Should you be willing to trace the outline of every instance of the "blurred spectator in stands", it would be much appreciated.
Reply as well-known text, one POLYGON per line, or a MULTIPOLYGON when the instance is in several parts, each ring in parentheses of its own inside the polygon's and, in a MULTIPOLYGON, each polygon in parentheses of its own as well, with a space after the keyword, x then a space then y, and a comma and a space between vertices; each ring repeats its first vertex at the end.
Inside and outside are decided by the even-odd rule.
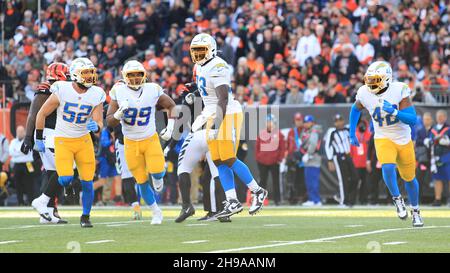
MULTIPOLYGON (((446 120, 448 115, 446 110, 441 109, 436 112, 436 124, 430 129, 429 139, 424 140, 424 145, 432 148, 431 169, 433 174, 432 178, 434 182, 435 195, 435 199, 432 206, 441 206, 443 200, 444 186, 449 187, 450 183, 450 127, 446 120)), ((450 191, 446 188, 445 194, 449 200, 449 195, 450 191)))
POLYGON ((287 95, 286 102, 286 104, 303 104, 304 100, 304 98, 303 94, 300 90, 300 83, 294 79, 290 78, 292 79, 289 79, 289 84, 288 86, 290 91, 289 92, 287 95))
POLYGON ((272 178, 272 191, 269 193, 277 206, 278 206, 281 200, 280 191, 280 185, 279 174, 280 164, 284 158, 285 154, 285 141, 283 135, 278 128, 277 120, 274 115, 270 114, 267 118, 266 124, 266 128, 260 132, 256 140, 255 153, 255 158, 258 164, 260 183, 262 187, 267 188, 267 184, 269 173, 270 171, 272 178))
POLYGON ((282 79, 278 79, 275 83, 275 90, 271 90, 268 95, 269 95, 269 104, 277 105, 284 104, 285 104, 286 100, 287 92, 286 86, 286 82, 282 79))
POLYGON ((345 103, 346 101, 344 95, 343 96, 341 92, 343 92, 343 88, 341 85, 337 85, 334 87, 332 87, 327 90, 326 93, 324 101, 324 103, 345 103))
POLYGON ((9 142, 7 138, 2 134, 0 132, 0 173, 3 169, 3 166, 6 162, 8 160, 9 154, 9 142))
POLYGON ((374 47, 369 43, 369 39, 367 35, 363 33, 359 35, 359 43, 356 47, 355 52, 355 54, 358 60, 361 65, 366 66, 371 63, 373 59, 375 54, 374 47))
POLYGON ((307 104, 314 104, 314 98, 318 95, 319 91, 317 84, 314 79, 311 79, 307 81, 307 87, 304 92, 304 103, 307 104))
POLYGON ((289 199, 290 204, 294 205, 298 203, 298 202, 302 203, 305 201, 306 189, 304 177, 304 164, 302 160, 301 145, 302 145, 301 136, 303 129, 303 115, 298 111, 294 116, 294 127, 290 129, 288 134, 287 141, 287 157, 286 162, 288 169, 287 179, 290 186, 289 199))
POLYGON ((351 75, 357 73, 359 68, 359 62, 353 52, 352 46, 348 44, 344 44, 342 47, 342 53, 337 56, 333 66, 332 65, 332 70, 337 76, 338 81, 344 85, 347 85, 349 81, 351 75))
POLYGON ((420 192, 419 196, 422 198, 423 188, 428 186, 431 181, 430 162, 430 149, 425 146, 424 142, 427 138, 429 134, 434 121, 431 112, 425 112, 419 120, 421 121, 420 126, 416 126, 416 131, 415 152, 416 158, 418 165, 416 169, 416 173, 417 179, 420 184, 419 188, 420 192))
POLYGON ((25 135, 25 128, 22 126, 18 126, 16 130, 16 137, 11 142, 9 148, 9 154, 11 157, 10 161, 13 166, 14 180, 17 193, 18 202, 19 206, 30 205, 35 196, 34 192, 33 177, 34 172, 33 161, 33 156, 31 151, 26 155, 22 153, 20 149, 22 145, 25 135), (26 200, 25 202, 24 195, 26 195, 26 200))
POLYGON ((321 206, 320 187, 320 174, 321 156, 319 155, 320 145, 320 133, 323 131, 320 125, 315 124, 315 120, 313 116, 308 115, 304 117, 304 123, 302 132, 300 137, 301 139, 301 147, 303 152, 302 157, 302 161, 304 164, 304 178, 305 178, 308 200, 301 205, 305 206, 321 206))
POLYGON ((216 38, 217 48, 218 52, 219 50, 219 56, 222 58, 230 65, 234 64, 235 60, 234 58, 234 54, 232 46, 225 42, 225 34, 224 36, 221 32, 217 32, 215 38, 216 38))
POLYGON ((420 61, 418 56, 414 56, 412 60, 412 64, 409 68, 409 69, 414 77, 416 81, 416 83, 423 81, 423 80, 425 76, 425 71, 420 61))
POLYGON ((359 202, 363 205, 368 203, 369 186, 370 181, 368 178, 367 165, 366 165, 368 149, 369 144, 371 135, 367 121, 361 118, 358 124, 356 135, 359 141, 360 146, 351 146, 350 152, 352 159, 360 180, 359 191, 359 202))
POLYGON ((295 57, 300 65, 300 66, 304 66, 307 58, 311 57, 313 58, 320 54, 320 46, 319 42, 314 34, 309 27, 310 26, 306 26, 303 30, 303 35, 298 41, 295 57))

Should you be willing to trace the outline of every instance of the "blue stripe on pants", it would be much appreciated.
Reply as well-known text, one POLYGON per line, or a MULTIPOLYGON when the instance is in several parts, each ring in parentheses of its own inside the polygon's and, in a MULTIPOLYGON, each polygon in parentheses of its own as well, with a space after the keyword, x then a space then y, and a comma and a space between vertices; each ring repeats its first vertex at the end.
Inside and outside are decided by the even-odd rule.
POLYGON ((317 203, 321 201, 319 190, 320 184, 320 168, 318 167, 304 167, 305 176, 306 188, 307 188, 308 200, 317 203))

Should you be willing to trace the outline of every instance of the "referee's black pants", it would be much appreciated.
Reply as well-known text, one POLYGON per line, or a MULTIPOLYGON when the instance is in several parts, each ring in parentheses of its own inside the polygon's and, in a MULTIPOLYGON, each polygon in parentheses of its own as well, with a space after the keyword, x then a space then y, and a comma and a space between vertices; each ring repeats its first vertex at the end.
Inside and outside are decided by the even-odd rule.
POLYGON ((352 207, 355 203, 356 196, 359 179, 356 169, 350 156, 348 155, 336 155, 333 160, 336 168, 336 172, 338 177, 340 193, 341 203, 352 207))
POLYGON ((16 187, 18 203, 19 206, 30 205, 32 201, 35 197, 34 190, 34 182, 33 175, 28 169, 26 163, 15 163, 13 168, 14 174, 14 179, 16 187), (27 197, 27 203, 24 199, 24 195, 28 196, 27 197))

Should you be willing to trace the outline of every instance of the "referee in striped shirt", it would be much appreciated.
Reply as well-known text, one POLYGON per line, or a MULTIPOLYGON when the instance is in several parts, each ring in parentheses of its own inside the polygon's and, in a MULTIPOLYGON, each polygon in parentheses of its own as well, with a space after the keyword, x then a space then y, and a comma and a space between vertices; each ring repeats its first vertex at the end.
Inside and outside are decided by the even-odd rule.
POLYGON ((349 129, 345 127, 345 123, 341 114, 335 114, 334 121, 335 128, 330 128, 327 133, 325 139, 325 149, 328 161, 328 167, 331 172, 336 171, 339 184, 339 197, 334 197, 339 203, 341 205, 353 206, 355 202, 356 192, 358 181, 359 181, 357 173, 350 155, 349 129))

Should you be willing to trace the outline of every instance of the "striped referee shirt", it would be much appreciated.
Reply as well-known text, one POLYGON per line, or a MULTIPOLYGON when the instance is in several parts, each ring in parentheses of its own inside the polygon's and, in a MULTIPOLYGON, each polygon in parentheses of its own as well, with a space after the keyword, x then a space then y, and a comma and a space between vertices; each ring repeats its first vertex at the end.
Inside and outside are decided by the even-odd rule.
POLYGON ((333 160, 333 156, 342 156, 350 153, 350 146, 349 129, 345 128, 341 129, 331 128, 328 133, 325 140, 325 149, 328 160, 333 160))

